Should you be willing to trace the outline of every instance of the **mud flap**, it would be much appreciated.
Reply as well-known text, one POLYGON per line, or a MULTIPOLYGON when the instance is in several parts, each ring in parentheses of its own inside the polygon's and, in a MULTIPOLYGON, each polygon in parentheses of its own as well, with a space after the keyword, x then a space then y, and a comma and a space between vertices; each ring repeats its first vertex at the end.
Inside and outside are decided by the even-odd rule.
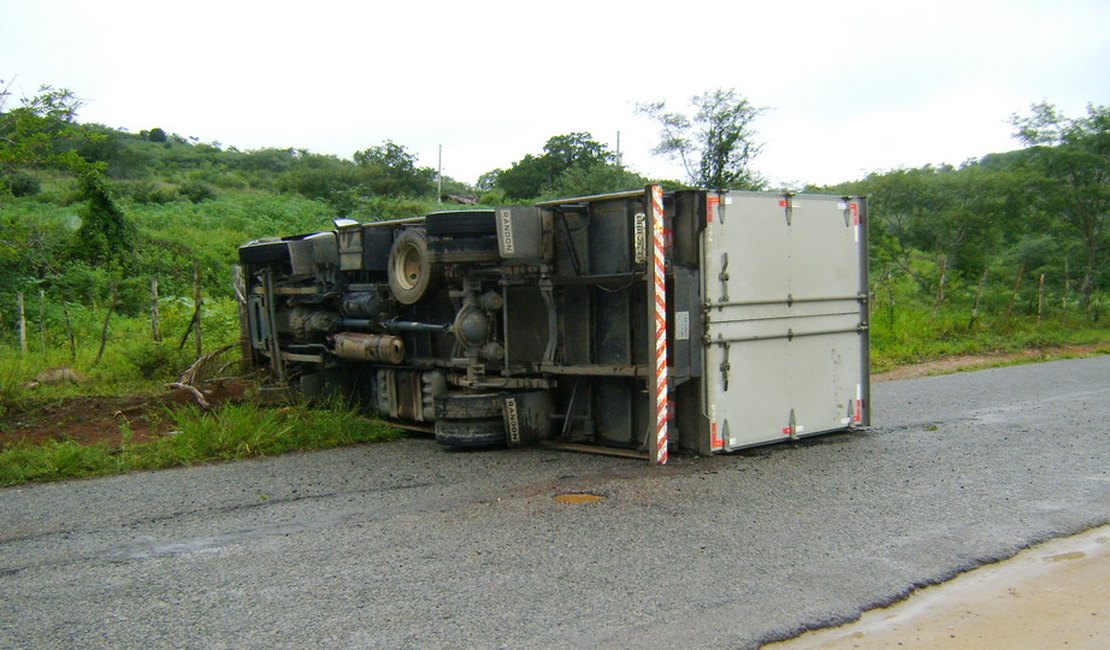
POLYGON ((551 417, 553 406, 551 391, 531 391, 533 392, 518 393, 507 396, 503 403, 503 410, 506 444, 510 447, 533 445, 549 436, 551 429, 551 417))

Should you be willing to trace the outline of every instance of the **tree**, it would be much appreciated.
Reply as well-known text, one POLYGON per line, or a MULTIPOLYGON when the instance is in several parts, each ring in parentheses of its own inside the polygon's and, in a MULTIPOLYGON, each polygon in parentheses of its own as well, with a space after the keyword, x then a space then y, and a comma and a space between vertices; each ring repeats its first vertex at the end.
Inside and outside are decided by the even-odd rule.
POLYGON ((435 170, 417 166, 417 158, 402 146, 386 140, 383 144, 353 153, 353 159, 362 171, 363 184, 372 194, 391 196, 425 196, 434 193, 435 170))
POLYGON ((682 113, 667 110, 665 102, 637 104, 637 111, 658 122, 661 127, 661 141, 653 151, 681 161, 691 183, 698 187, 742 189, 763 189, 766 181, 750 166, 763 146, 756 143, 752 123, 765 109, 756 107, 734 90, 716 89, 691 98, 691 103, 696 110, 692 118, 682 113))
POLYGON ((11 168, 47 166, 65 169, 78 177, 80 197, 87 202, 83 209, 82 224, 73 243, 74 257, 97 263, 125 262, 134 245, 137 230, 112 199, 110 186, 104 176, 105 162, 91 162, 80 155, 79 149, 72 146, 74 142, 96 143, 102 140, 102 134, 79 129, 74 120, 81 103, 70 90, 42 86, 37 96, 23 100, 21 107, 4 112, 9 94, 6 86, 0 93, 0 140, 5 144, 0 149, 0 166, 11 168))
POLYGON ((95 169, 89 168, 80 173, 79 181, 81 194, 87 201, 82 210, 82 221, 73 244, 73 257, 95 264, 116 264, 126 267, 138 236, 137 228, 124 214, 113 200, 107 180, 95 169))
POLYGON ((481 175, 477 180, 476 187, 479 191, 486 192, 492 190, 498 186, 499 178, 503 170, 497 168, 481 175))
POLYGON ((604 145, 593 140, 589 132, 575 132, 569 134, 552 136, 545 145, 543 154, 538 156, 529 154, 509 168, 496 174, 496 184, 509 198, 520 199, 532 198, 558 190, 562 177, 571 170, 588 168, 612 164, 613 156, 604 145))
POLYGON ((593 140, 591 134, 587 132, 576 132, 568 134, 553 136, 547 142, 544 147, 544 158, 549 161, 555 168, 563 170, 578 166, 590 166, 600 163, 611 162, 613 157, 608 151, 606 146, 593 140))
POLYGON ((23 98, 21 106, 7 111, 7 101, 10 96, 9 85, 0 89, 0 149, 0 167, 4 168, 49 166, 70 167, 81 162, 80 157, 60 145, 79 136, 74 119, 82 103, 71 91, 44 85, 39 88, 39 94, 31 98, 23 98))
POLYGON ((563 196, 581 196, 626 190, 645 186, 649 180, 621 166, 614 164, 599 163, 588 166, 580 166, 569 169, 559 178, 557 193, 563 196))
POLYGON ((1012 115, 1011 122, 1016 130, 1015 137, 1034 150, 1029 164, 1041 177, 1033 197, 1041 209, 1052 215, 1056 215, 1069 232, 1081 242, 1085 253, 1084 273, 1080 288, 1081 304, 1088 306, 1103 267, 1108 234, 1106 226, 1110 205, 1110 107, 1088 104, 1086 117, 1072 119, 1066 117, 1051 104, 1043 102, 1031 106, 1031 114, 1027 116, 1012 115))

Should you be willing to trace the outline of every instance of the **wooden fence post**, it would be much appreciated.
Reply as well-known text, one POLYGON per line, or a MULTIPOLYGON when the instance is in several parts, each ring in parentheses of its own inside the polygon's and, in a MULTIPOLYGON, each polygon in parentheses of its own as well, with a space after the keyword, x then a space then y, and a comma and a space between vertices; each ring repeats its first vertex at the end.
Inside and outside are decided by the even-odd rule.
POLYGON ((978 317, 981 300, 985 287, 989 271, 989 267, 986 267, 978 285, 975 299, 970 320, 968 326, 969 331, 973 327, 978 317))
POLYGON ((1015 303, 1020 289, 1025 268, 1024 262, 1020 265, 1011 298, 1006 315, 1007 319, 1011 319, 1013 308, 1015 303))
POLYGON ((158 294, 158 282, 157 278, 151 278, 151 324, 153 341, 160 344, 162 340, 160 329, 160 318, 158 294))
POLYGON ((199 261, 194 261, 194 300, 196 316, 193 322, 194 330, 195 355, 199 359, 202 355, 201 310, 202 305, 201 290, 201 278, 199 261))
POLYGON ((18 320, 18 326, 21 354, 25 356, 28 352, 26 334, 26 324, 24 298, 22 291, 17 294, 18 320))
POLYGON ((1064 257, 1064 263, 1065 277, 1063 297, 1062 298, 1062 309, 1066 312, 1068 302, 1070 295, 1071 284, 1070 275, 1069 262, 1067 257, 1064 257))
POLYGON ((937 316, 940 306, 944 302, 946 285, 948 275, 947 260, 947 255, 941 258, 939 273, 938 287, 932 314, 933 319, 937 316))
POLYGON ((238 308, 240 329, 240 350, 242 361, 248 368, 254 368, 254 356, 251 344, 248 320, 248 304, 246 294, 247 283, 241 266, 237 264, 232 266, 233 276, 233 284, 238 308))
POLYGON ((39 292, 40 300, 40 334, 41 338, 42 352, 44 363, 47 361, 47 337, 46 318, 45 295, 45 290, 40 288, 39 292))
POLYGON ((92 365, 97 365, 100 361, 105 350, 109 327, 111 317, 114 311, 118 306, 118 292, 114 280, 110 285, 110 289, 111 295, 110 302, 102 330, 99 349, 95 359, 92 365))
POLYGON ((1045 279, 1045 274, 1041 273, 1039 280, 1038 309, 1038 315, 1037 322, 1039 326, 1042 322, 1044 303, 1045 279))
POLYGON ((70 363, 72 364, 76 359, 76 350, 75 337, 67 306, 63 299, 62 307, 64 324, 68 340, 70 355, 70 363))

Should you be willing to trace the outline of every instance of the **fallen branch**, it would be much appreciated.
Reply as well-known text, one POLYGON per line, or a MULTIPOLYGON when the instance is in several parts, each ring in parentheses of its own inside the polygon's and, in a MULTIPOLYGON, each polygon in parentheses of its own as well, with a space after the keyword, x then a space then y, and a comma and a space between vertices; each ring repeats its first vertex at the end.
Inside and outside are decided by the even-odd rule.
POLYGON ((206 411, 211 409, 211 406, 202 393, 194 387, 184 383, 178 382, 164 384, 168 388, 186 390, 192 394, 201 408, 206 411))
POLYGON ((216 357, 238 345, 237 341, 236 343, 228 344, 201 356, 180 376, 178 382, 189 385, 196 385, 198 377, 206 364, 216 357))

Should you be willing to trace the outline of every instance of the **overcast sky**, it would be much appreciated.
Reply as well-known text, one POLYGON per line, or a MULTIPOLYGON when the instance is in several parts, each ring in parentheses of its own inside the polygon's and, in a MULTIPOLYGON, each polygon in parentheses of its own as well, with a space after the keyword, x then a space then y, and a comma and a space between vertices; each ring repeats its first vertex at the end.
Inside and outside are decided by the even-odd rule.
POLYGON ((407 147, 424 166, 434 167, 442 144, 444 174, 466 182, 535 152, 553 135, 585 130, 615 151, 618 133, 625 164, 646 176, 682 178, 678 166, 650 153, 659 136, 655 125, 635 112, 635 103, 665 99, 675 109, 687 109, 689 97, 714 88, 733 88, 768 111, 755 123, 765 150, 754 166, 776 183, 837 183, 879 170, 963 161, 983 154, 1017 148, 1007 118, 1043 99, 1074 117, 1090 102, 1110 105, 1110 0, 936 0, 911 2, 846 0, 754 2, 563 0, 559 2, 436 1, 316 2, 0 0, 0 79, 13 80, 13 95, 33 95, 41 83, 68 88, 86 101, 78 119, 136 132, 154 127, 241 149, 296 147, 343 157, 388 139, 407 147))

